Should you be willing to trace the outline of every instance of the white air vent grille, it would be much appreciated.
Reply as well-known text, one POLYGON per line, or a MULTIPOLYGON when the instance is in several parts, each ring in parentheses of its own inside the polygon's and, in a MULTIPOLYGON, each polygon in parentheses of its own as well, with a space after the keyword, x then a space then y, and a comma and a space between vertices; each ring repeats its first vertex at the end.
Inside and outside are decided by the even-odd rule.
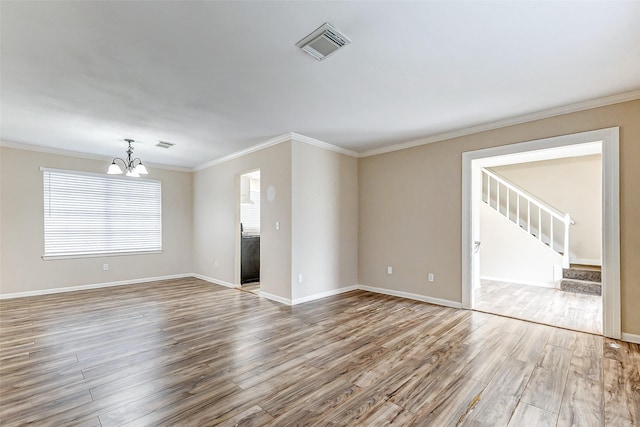
POLYGON ((328 23, 325 23, 313 32, 295 44, 318 60, 322 60, 333 53, 340 48, 350 43, 351 40, 328 23))
POLYGON ((175 145, 176 144, 164 141, 160 141, 155 145, 158 147, 164 148, 167 149, 175 145))

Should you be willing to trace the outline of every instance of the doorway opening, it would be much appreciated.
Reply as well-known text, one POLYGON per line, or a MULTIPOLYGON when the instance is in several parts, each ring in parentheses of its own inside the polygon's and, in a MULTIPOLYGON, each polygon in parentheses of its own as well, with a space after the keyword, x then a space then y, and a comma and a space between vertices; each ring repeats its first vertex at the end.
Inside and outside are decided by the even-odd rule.
MULTIPOLYGON (((498 184, 489 182, 485 176, 483 184, 483 169, 512 164, 547 160, 553 158, 564 158, 575 157, 577 150, 601 150, 601 177, 602 195, 599 205, 602 224, 601 257, 602 263, 602 325, 600 333, 613 338, 620 338, 620 278, 619 185, 618 128, 605 129, 509 145, 463 153, 462 159, 463 179, 463 222, 462 251, 463 267, 462 302, 464 308, 477 309, 480 303, 481 273, 480 251, 482 251, 481 216, 482 203, 490 205, 492 209, 501 211, 504 221, 514 222, 527 231, 534 229, 535 236, 562 255, 556 261, 567 267, 567 259, 562 259, 567 251, 564 247, 565 233, 558 218, 550 219, 544 209, 529 204, 523 196, 518 197, 514 191, 508 192, 502 183, 502 195, 498 196, 498 184), (562 236, 553 239, 554 232, 551 228, 563 230, 562 236), (494 190, 494 196, 486 194, 494 190)), ((509 311, 503 315, 514 317, 526 312, 528 307, 518 307, 510 296, 503 301, 509 311)), ((525 319, 549 324, 549 304, 540 311, 539 317, 525 319)), ((554 285, 562 276, 563 270, 555 268, 553 274, 547 270, 547 274, 552 274, 554 285)), ((566 300, 555 303, 563 307, 566 300)), ((516 290, 517 295, 525 294, 522 290, 516 290)), ((570 329, 571 325, 555 324, 570 329)), ((557 291, 550 287, 541 291, 557 291)), ((600 316, 597 312, 591 316, 600 316)))
POLYGON ((601 258, 601 142, 571 145, 557 154, 553 148, 524 154, 514 163, 509 155, 472 161, 481 165, 481 199, 474 201, 480 217, 479 243, 477 247, 480 280, 474 282, 474 309, 485 312, 591 333, 602 335, 601 258))
POLYGON ((260 287, 260 232, 261 228, 260 217, 260 170, 256 170, 240 176, 240 281, 241 289, 258 294, 260 287))

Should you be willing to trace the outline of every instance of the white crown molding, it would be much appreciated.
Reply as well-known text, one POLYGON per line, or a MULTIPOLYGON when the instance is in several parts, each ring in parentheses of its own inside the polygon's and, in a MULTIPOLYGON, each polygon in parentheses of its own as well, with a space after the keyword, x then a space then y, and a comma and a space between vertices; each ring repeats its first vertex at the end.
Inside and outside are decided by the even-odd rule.
POLYGON ((292 140, 291 133, 285 133, 258 144, 254 145, 243 150, 238 151, 217 159, 212 160, 193 168, 192 171, 193 172, 205 169, 215 165, 223 163, 246 155, 290 140, 292 140))
POLYGON ((393 145, 370 150, 359 153, 360 158, 368 157, 428 144, 482 132, 506 127, 581 111, 640 99, 640 89, 633 91, 591 100, 580 102, 513 117, 496 121, 430 136, 393 145))
MULTIPOLYGON (((289 132, 275 137, 258 144, 191 168, 149 163, 149 166, 161 169, 185 172, 193 172, 205 169, 287 141, 293 140, 305 143, 356 158, 363 158, 442 141, 468 135, 571 113, 615 104, 640 99, 640 89, 629 92, 552 108, 532 113, 495 121, 434 135, 389 146, 358 152, 340 147, 323 141, 293 132, 289 132)), ((28 144, 0 141, 0 147, 14 148, 30 151, 61 155, 78 158, 110 161, 111 157, 78 152, 28 144)))
POLYGON ((23 143, 19 143, 4 141, 0 141, 0 147, 3 147, 28 151, 72 157, 93 160, 108 161, 112 160, 112 158, 105 156, 60 149, 23 143))
POLYGON ((288 132, 242 150, 235 152, 223 157, 216 159, 210 161, 195 167, 192 170, 193 172, 205 169, 215 165, 223 163, 246 155, 275 145, 289 141, 297 141, 349 156, 359 158, 359 153, 313 138, 292 132, 288 132))
POLYGON ((347 149, 313 138, 291 132, 291 139, 297 141, 301 142, 331 151, 341 154, 356 158, 360 157, 360 154, 354 151, 347 149))
MULTIPOLYGON (((3 147, 28 151, 78 158, 88 160, 95 160, 109 162, 113 161, 113 157, 104 156, 95 154, 85 153, 42 146, 4 141, 0 141, 0 147, 3 147)), ((146 165, 152 168, 183 172, 192 172, 192 168, 187 168, 154 163, 145 162, 146 165)))

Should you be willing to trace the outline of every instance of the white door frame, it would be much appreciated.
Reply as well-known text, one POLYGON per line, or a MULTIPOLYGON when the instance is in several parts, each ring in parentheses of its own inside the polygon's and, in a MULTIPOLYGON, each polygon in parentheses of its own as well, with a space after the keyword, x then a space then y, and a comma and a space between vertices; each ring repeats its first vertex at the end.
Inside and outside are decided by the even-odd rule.
POLYGON ((619 127, 608 128, 484 149, 462 153, 462 307, 469 309, 473 309, 473 295, 474 271, 477 276, 477 261, 473 255, 473 243, 478 234, 479 224, 478 206, 473 200, 479 200, 478 188, 474 188, 473 181, 474 173, 479 174, 479 167, 474 166, 474 160, 534 151, 558 148, 578 144, 602 142, 602 287, 603 309, 603 336, 620 339, 621 335, 620 292, 620 226, 619 203, 619 127))

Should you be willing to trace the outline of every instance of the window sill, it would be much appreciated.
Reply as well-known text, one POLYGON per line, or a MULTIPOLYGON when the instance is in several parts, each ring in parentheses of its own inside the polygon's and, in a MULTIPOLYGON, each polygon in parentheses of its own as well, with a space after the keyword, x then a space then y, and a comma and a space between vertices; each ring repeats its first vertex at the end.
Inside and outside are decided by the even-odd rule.
POLYGON ((119 252, 102 253, 90 254, 79 254, 57 255, 43 255, 41 258, 44 260, 54 260, 69 259, 92 258, 120 256, 142 255, 155 254, 159 254, 163 253, 163 250, 154 250, 150 251, 141 251, 119 252))

